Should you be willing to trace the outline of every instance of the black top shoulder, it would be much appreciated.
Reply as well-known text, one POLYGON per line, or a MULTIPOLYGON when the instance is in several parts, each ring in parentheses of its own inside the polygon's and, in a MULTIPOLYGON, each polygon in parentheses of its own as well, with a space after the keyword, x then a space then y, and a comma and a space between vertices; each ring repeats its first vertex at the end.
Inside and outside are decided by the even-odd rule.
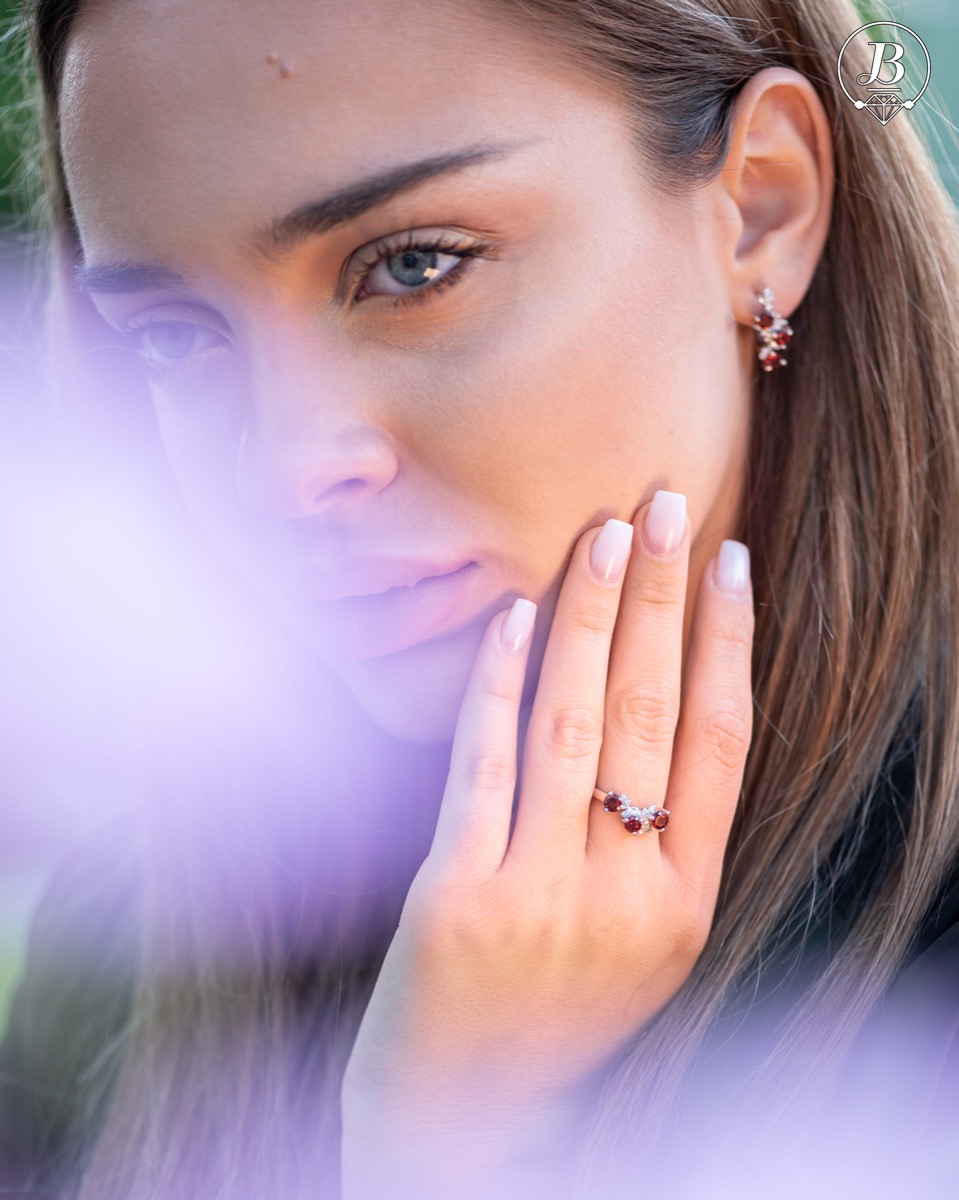
MULTIPOLYGON (((881 1005, 867 1027, 853 1069, 861 1094, 901 1098, 901 1108, 890 1107, 902 1132, 914 1121, 918 1137, 943 1113, 953 1117, 959 1110, 959 869, 946 884, 915 939, 912 955, 886 992, 881 1005)), ((959 1137, 954 1139, 959 1156, 959 1137)))

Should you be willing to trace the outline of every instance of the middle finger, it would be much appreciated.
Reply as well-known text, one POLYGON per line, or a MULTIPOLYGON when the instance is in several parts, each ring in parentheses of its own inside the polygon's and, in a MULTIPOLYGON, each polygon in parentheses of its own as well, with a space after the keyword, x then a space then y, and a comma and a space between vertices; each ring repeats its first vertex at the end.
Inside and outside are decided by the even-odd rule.
POLYGON ((630 523, 611 518, 602 528, 588 531, 577 543, 557 600, 525 738, 516 821, 506 858, 527 868, 536 861, 562 865, 584 859, 589 797, 595 779, 601 744, 608 659, 625 566, 635 531, 630 523))

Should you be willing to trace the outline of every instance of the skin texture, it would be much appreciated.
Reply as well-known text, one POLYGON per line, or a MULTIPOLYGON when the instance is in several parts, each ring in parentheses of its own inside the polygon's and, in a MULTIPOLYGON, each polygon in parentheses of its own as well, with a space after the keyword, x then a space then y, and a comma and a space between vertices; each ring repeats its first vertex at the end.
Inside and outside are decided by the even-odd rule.
POLYGON ((63 152, 86 264, 157 261, 185 275, 187 287, 93 297, 103 317, 119 331, 147 321, 193 323, 197 328, 158 342, 197 350, 150 385, 170 460, 187 500, 214 541, 328 663, 378 724, 404 739, 449 742, 480 636, 491 617, 521 595, 540 605, 524 719, 561 581, 577 537, 612 515, 628 521, 658 487, 686 493, 692 526, 690 593, 735 521, 741 497, 754 352, 752 293, 768 281, 787 316, 807 285, 828 224, 828 134, 811 88, 790 71, 773 70, 753 92, 720 183, 676 198, 652 188, 628 139, 621 100, 539 42, 460 4, 357 0, 349 5, 302 0, 234 5, 126 0, 85 6, 69 44, 62 96, 63 152), (325 567, 350 554, 418 556, 480 564, 464 602, 428 642, 375 658, 347 659, 325 641, 313 612, 290 596, 291 580, 307 561, 325 567), (478 143, 515 143, 511 154, 434 180, 273 259, 251 248, 254 236, 289 211, 379 169, 478 143), (415 289, 383 260, 360 288, 356 254, 411 231, 496 247, 478 260, 439 256, 439 273, 464 270, 459 282, 417 303, 392 304, 415 289))
POLYGON ((477 656, 454 740, 450 773, 431 850, 416 877, 354 1045, 343 1087, 345 1196, 562 1195, 567 1150, 576 1144, 586 1123, 596 1074, 685 981, 709 934, 727 838, 751 736, 752 593, 745 575, 731 589, 729 579, 709 566, 700 581, 680 718, 680 672, 690 527, 686 517, 666 551, 647 536, 663 492, 637 516, 625 579, 597 579, 592 564, 596 530, 579 539, 560 594, 530 720, 515 827, 510 829, 515 731, 525 663, 502 648, 501 617, 493 618, 477 656), (618 816, 585 801, 596 778, 625 780, 632 796, 669 809, 667 832, 628 837, 618 816), (579 680, 575 700, 570 697, 569 677, 579 680), (369 1153, 371 1131, 381 1153, 369 1153))
MULTIPOLYGON (((723 593, 711 564, 741 504, 755 354, 754 295, 768 282, 787 316, 803 296, 827 235, 832 184, 829 127, 812 87, 790 70, 764 70, 741 89, 724 172, 698 191, 668 196, 644 178, 619 99, 538 43, 462 4, 292 1, 236 5, 137 2, 88 7, 68 48, 63 95, 63 153, 87 267, 151 261, 186 276, 185 289, 95 296, 100 313, 119 331, 146 320, 180 322, 160 344, 201 348, 152 382, 160 427, 185 496, 217 545, 261 588, 383 728, 409 740, 453 744, 433 845, 414 880, 349 1061, 343 1094, 345 1196, 461 1194, 464 1161, 483 1196, 520 1155, 541 1159, 549 1176, 584 1119, 590 1080, 685 981, 707 937, 751 733, 752 588, 723 593), (286 593, 298 567, 346 555, 387 553, 477 562, 471 593, 437 638, 390 655, 346 659, 286 593), (437 180, 350 223, 270 257, 252 243, 283 215, 376 169, 469 145, 510 141, 517 152, 437 180), (339 295, 358 249, 414 229, 493 245, 456 283, 422 302, 394 308, 388 295, 339 295), (597 779, 671 811, 669 831, 635 838, 588 797, 597 779), (598 581, 588 565, 598 526, 611 516, 635 524, 626 578, 598 581), (687 497, 682 536, 660 554, 646 543, 648 501, 661 489, 687 497), (539 604, 533 643, 516 656, 501 647, 501 611, 518 595, 539 604)), ((363 286, 403 293, 383 263, 363 286)))

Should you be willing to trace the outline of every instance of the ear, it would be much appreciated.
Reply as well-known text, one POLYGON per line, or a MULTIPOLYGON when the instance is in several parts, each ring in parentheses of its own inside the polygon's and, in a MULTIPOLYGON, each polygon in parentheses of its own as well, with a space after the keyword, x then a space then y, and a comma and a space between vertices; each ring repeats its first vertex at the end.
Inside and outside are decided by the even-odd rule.
POLYGON ((737 98, 731 120, 731 136, 724 166, 716 182, 722 212, 721 253, 728 281, 731 313, 737 323, 749 326, 757 307, 755 296, 767 285, 773 289, 776 309, 787 316, 796 308, 809 286, 829 230, 834 184, 833 145, 828 116, 812 84, 801 73, 786 67, 770 67, 749 78, 737 98))

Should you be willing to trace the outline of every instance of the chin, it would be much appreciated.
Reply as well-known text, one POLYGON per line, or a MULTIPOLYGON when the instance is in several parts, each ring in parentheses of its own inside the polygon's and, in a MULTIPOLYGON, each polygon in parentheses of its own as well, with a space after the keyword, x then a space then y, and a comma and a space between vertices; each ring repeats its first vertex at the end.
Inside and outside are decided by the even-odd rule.
POLYGON ((410 705, 400 706, 382 701, 376 696, 361 695, 354 691, 357 700, 371 720, 380 728, 396 739, 413 743, 424 744, 452 743, 456 724, 456 714, 443 707, 417 702, 410 705))
POLYGON ((452 743, 479 639, 469 630, 469 637, 458 636, 421 644, 397 653, 376 658, 329 661, 329 665, 372 722, 395 738, 416 743, 452 743))

